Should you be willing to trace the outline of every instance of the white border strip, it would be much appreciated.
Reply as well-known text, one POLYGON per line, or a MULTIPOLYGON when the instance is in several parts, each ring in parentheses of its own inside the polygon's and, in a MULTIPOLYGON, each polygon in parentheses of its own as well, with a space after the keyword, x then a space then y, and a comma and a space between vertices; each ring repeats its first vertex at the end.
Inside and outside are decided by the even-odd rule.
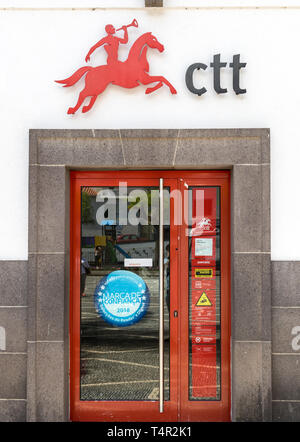
MULTIPOLYGON (((154 8, 145 8, 144 0, 85 0, 87 1, 79 0, 1 0, 1 4, 0 9, 9 10, 51 10, 55 9, 64 10, 98 10, 105 9, 109 10, 120 9, 136 9, 150 11, 154 8)), ((300 0, 224 0, 164 0, 164 4, 163 8, 156 8, 157 10, 190 8, 191 9, 270 9, 300 8, 300 0)))

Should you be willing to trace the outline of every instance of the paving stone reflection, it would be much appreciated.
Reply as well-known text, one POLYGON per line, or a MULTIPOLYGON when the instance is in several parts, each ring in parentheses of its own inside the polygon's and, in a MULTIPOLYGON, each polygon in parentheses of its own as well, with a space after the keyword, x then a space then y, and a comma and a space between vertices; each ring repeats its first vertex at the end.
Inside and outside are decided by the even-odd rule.
MULTIPOLYGON (((81 300, 81 400, 158 400, 159 372, 159 347, 158 343, 159 309, 159 299, 157 274, 143 277, 151 293, 149 309, 145 316, 137 323, 127 327, 115 327, 105 322, 97 313, 93 302, 94 290, 101 277, 93 275, 87 277, 85 295, 81 300)), ((165 400, 169 399, 169 320, 167 307, 165 305, 165 350, 164 365, 165 387, 165 400)))

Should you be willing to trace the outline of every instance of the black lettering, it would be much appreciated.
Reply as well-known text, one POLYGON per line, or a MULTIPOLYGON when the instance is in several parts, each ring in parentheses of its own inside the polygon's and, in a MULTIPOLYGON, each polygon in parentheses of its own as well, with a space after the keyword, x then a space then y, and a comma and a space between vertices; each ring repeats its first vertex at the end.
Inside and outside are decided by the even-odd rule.
POLYGON ((197 69, 206 70, 207 66, 206 64, 200 63, 194 63, 188 67, 185 78, 187 89, 188 87, 189 91, 200 96, 207 92, 207 88, 203 87, 201 89, 195 88, 193 80, 193 75, 195 70, 197 69))
POLYGON ((213 58, 213 63, 210 64, 210 67, 212 67, 214 72, 214 87, 215 91, 219 94, 223 93, 227 93, 227 89, 221 87, 221 78, 220 80, 221 74, 221 68, 226 67, 227 63, 225 62, 221 62, 220 59, 220 54, 216 54, 213 58))
POLYGON ((233 61, 229 66, 234 69, 233 70, 233 88, 235 92, 237 95, 246 93, 246 89, 241 89, 240 86, 240 69, 245 67, 247 63, 240 63, 240 54, 237 54, 233 56, 233 61))

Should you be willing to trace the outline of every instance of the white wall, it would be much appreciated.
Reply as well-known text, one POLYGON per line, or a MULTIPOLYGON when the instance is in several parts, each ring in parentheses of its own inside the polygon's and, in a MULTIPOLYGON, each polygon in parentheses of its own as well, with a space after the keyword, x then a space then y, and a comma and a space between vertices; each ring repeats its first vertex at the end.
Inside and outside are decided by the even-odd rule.
MULTIPOLYGON (((298 194, 298 182, 300 155, 300 90, 298 86, 300 67, 299 47, 300 37, 300 9, 230 9, 183 9, 177 0, 172 8, 136 9, 132 0, 132 9, 119 9, 73 10, 66 8, 70 2, 64 0, 65 9, 51 10, 46 8, 49 2, 41 1, 46 9, 34 9, 36 1, 27 2, 33 9, 4 10, 4 6, 21 6, 19 1, 6 2, 2 0, 4 5, 0 12, 0 89, 1 105, 0 194, 0 259, 27 259, 28 197, 28 129, 33 128, 69 129, 94 128, 244 128, 266 127, 271 129, 271 160, 272 260, 300 260, 300 204, 298 194), (65 78, 85 64, 84 58, 90 47, 102 37, 105 24, 112 23, 117 27, 130 23, 134 17, 139 21, 139 29, 129 28, 130 45, 141 33, 151 31, 165 46, 165 53, 149 50, 150 73, 164 75, 176 88, 179 94, 172 96, 166 87, 146 97, 144 85, 131 91, 110 86, 88 114, 66 115, 67 108, 74 105, 84 81, 71 88, 63 88, 53 80, 65 78), (199 61, 209 64, 216 53, 221 53, 223 61, 231 62, 233 54, 241 53, 241 60, 247 62, 247 67, 242 74, 242 87, 247 87, 247 94, 237 97, 232 90, 231 70, 224 70, 222 86, 228 88, 227 94, 218 97, 212 88, 212 72, 209 68, 201 77, 201 82, 209 91, 202 97, 192 95, 185 86, 185 71, 190 64, 199 61)), ((91 65, 96 66, 105 63, 104 48, 97 50, 91 59, 91 65)), ((129 44, 120 49, 120 58, 125 60, 129 44)))

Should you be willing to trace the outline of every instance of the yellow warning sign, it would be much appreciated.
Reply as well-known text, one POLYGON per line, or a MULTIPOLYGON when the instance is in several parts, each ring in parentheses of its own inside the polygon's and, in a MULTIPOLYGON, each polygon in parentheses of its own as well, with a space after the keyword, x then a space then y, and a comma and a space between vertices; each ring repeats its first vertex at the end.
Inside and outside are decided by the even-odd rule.
POLYGON ((195 277, 198 278, 212 278, 213 276, 213 269, 211 268, 195 268, 195 277))
POLYGON ((212 304, 205 292, 203 292, 196 304, 196 306, 212 306, 212 304))

